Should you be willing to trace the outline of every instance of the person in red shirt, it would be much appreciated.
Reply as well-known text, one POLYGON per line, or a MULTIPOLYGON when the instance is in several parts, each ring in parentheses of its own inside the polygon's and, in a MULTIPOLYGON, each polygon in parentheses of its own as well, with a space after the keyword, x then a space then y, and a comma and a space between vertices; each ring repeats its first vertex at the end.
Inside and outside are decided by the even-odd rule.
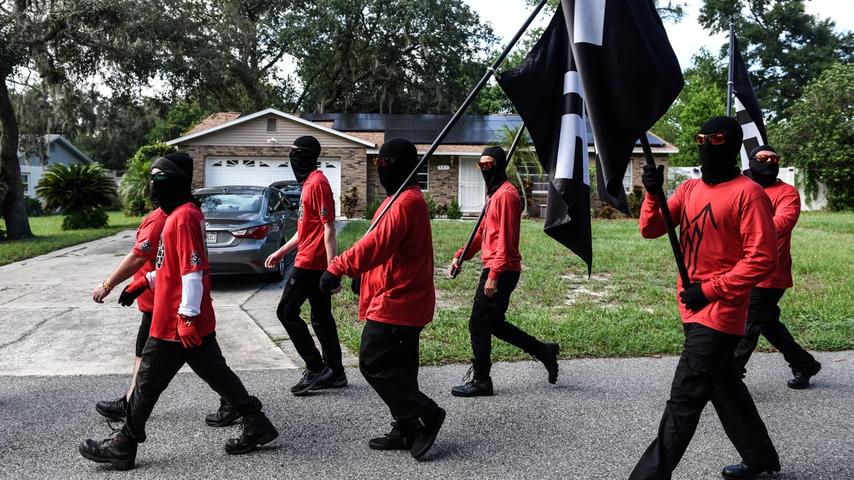
POLYGON ((800 214, 800 196, 797 189, 777 178, 779 171, 779 156, 771 146, 764 145, 754 148, 749 156, 749 169, 744 172, 745 176, 751 178, 762 187, 771 200, 774 215, 773 220, 777 236, 777 247, 779 255, 779 266, 771 275, 760 283, 751 291, 746 332, 735 352, 735 364, 743 376, 746 372, 746 366, 761 334, 782 354, 792 370, 794 378, 788 381, 788 387, 795 389, 804 389, 809 387, 810 378, 820 371, 822 365, 796 342, 786 327, 780 320, 780 310, 778 303, 787 289, 793 286, 792 276, 791 235, 800 214))
MULTIPOLYGON (((684 286, 679 279, 677 288, 685 340, 657 437, 645 451, 630 476, 630 480, 669 479, 693 437, 703 409, 711 401, 729 438, 742 458, 742 463, 725 467, 721 475, 728 479, 751 479, 763 473, 780 471, 779 457, 750 394, 735 367, 733 354, 745 330, 750 291, 777 267, 776 241, 769 198, 756 183, 742 175, 737 165, 743 134, 739 122, 732 117, 715 117, 705 122, 696 138, 702 167, 702 179, 690 179, 679 186, 668 202, 673 222, 680 227, 680 241, 691 283, 684 286)), ((663 216, 654 195, 662 193, 664 181, 663 167, 645 166, 642 181, 648 192, 641 208, 640 231, 644 238, 658 238, 666 233, 663 216)))
POLYGON ((345 275, 359 280, 359 319, 365 321, 360 345, 359 364, 361 373, 388 406, 394 419, 392 430, 385 436, 369 440, 369 448, 379 450, 409 450, 412 457, 421 459, 432 446, 445 419, 445 411, 418 389, 419 339, 422 329, 432 320, 435 306, 434 271, 431 227, 427 207, 413 171, 417 164, 417 150, 413 143, 403 139, 393 139, 382 144, 376 161, 380 180, 388 195, 374 216, 375 228, 334 260, 320 279, 320 288, 327 293, 340 291, 340 278, 345 275), (375 221, 401 186, 406 186, 381 220, 375 221))
POLYGON ((493 396, 493 384, 490 376, 491 366, 491 339, 493 335, 521 349, 542 362, 547 369, 549 382, 553 384, 557 382, 559 345, 555 343, 544 343, 508 322, 505 315, 509 305, 510 296, 518 284, 521 270, 521 257, 519 250, 521 211, 522 202, 518 191, 507 179, 506 173, 507 161, 505 150, 498 146, 485 149, 478 164, 484 178, 488 195, 486 209, 483 220, 475 234, 471 246, 464 256, 464 246, 455 254, 449 274, 453 277, 460 267, 460 259, 469 261, 478 251, 482 252, 483 269, 475 295, 469 325, 473 354, 473 364, 466 377, 471 376, 470 380, 452 388, 452 395, 460 397, 493 396))
POLYGON ((255 396, 250 396, 239 379, 226 363, 215 337, 215 316, 210 295, 210 277, 204 231, 204 217, 191 195, 192 159, 188 154, 176 153, 159 158, 152 166, 151 190, 168 216, 164 225, 155 260, 155 270, 129 285, 125 294, 133 300, 149 288, 154 291, 154 307, 149 337, 143 350, 136 386, 128 402, 126 422, 114 437, 99 441, 88 439, 80 443, 79 450, 83 457, 98 463, 108 463, 121 470, 133 468, 138 444, 146 440, 145 425, 159 397, 185 362, 244 418, 241 437, 227 440, 225 451, 230 454, 247 453, 277 437, 278 433, 262 410, 261 402, 255 396))
POLYGON ((288 279, 277 309, 277 316, 287 332, 297 351, 306 364, 306 368, 299 382, 291 388, 291 393, 296 396, 305 395, 314 390, 345 387, 348 382, 342 362, 342 353, 335 320, 332 313, 331 296, 318 290, 317 286, 321 276, 337 252, 335 224, 335 203, 330 185, 324 174, 316 168, 321 149, 320 143, 313 136, 303 136, 295 140, 290 152, 290 161, 296 178, 302 187, 296 234, 284 245, 265 260, 269 268, 273 268, 290 252, 297 248, 293 271, 288 279), (312 326, 321 346, 321 352, 317 348, 305 322, 300 316, 302 306, 308 300, 310 304, 312 326))
MULTIPOLYGON (((132 277, 137 280, 154 269, 154 262, 160 238, 167 216, 160 208, 156 208, 143 219, 136 233, 135 244, 131 251, 102 283, 93 290, 93 302, 102 303, 115 286, 132 277)), ((130 385, 126 394, 114 400, 100 401, 95 404, 96 411, 110 420, 119 420, 125 417, 128 400, 135 386, 143 349, 149 335, 153 308, 153 292, 147 291, 136 299, 138 310, 143 314, 136 339, 135 352, 136 357, 133 367, 130 385)), ((118 303, 126 302, 126 295, 123 291, 118 303)), ((126 306, 132 305, 131 300, 126 306)))

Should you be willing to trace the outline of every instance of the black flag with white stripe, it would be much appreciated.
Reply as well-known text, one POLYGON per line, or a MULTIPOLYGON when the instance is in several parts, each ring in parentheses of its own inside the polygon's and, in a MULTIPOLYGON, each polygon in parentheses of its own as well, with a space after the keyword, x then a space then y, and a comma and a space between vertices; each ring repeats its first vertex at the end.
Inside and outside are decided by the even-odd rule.
POLYGON ((584 260, 590 270, 592 263, 592 243, 590 219, 590 186, 587 131, 584 114, 584 96, 578 71, 573 60, 565 21, 559 7, 551 22, 522 65, 517 69, 503 73, 498 78, 498 82, 513 103, 528 129, 543 168, 549 175, 549 181, 545 223, 545 232, 584 260))
POLYGON ((734 104, 737 118, 742 127, 743 135, 743 142, 741 152, 742 170, 749 170, 749 153, 758 146, 767 144, 767 135, 761 110, 744 61, 739 51, 737 39, 733 35, 733 49, 734 55, 732 67, 733 71, 733 90, 735 98, 734 104))

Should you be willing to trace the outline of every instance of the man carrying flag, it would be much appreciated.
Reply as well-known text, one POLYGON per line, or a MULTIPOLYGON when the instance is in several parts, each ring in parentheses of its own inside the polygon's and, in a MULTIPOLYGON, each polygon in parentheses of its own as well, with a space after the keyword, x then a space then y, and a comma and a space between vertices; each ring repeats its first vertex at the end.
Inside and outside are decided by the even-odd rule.
MULTIPOLYGON (((758 184, 741 175, 737 164, 743 136, 739 123, 731 117, 714 117, 705 123, 696 137, 702 166, 702 179, 690 179, 679 186, 668 202, 672 221, 681 228, 680 236, 691 284, 685 285, 678 281, 679 310, 682 318, 685 340, 657 437, 647 449, 631 474, 630 480, 669 480, 693 437, 703 409, 711 401, 729 438, 742 458, 743 463, 725 467, 721 475, 728 479, 751 479, 765 472, 780 471, 778 455, 747 388, 735 366, 733 354, 744 333, 751 290, 774 270, 777 264, 777 249, 770 201, 758 184)), ((648 192, 643 203, 640 218, 640 232, 644 238, 656 238, 665 234, 664 218, 654 196, 661 194, 664 183, 663 166, 646 165, 642 180, 648 192)))
POLYGON ((451 272, 458 270, 460 261, 472 258, 478 250, 482 251, 483 269, 475 296, 469 325, 474 359, 471 371, 472 380, 452 388, 452 395, 460 397, 493 396, 493 385, 490 377, 491 363, 491 339, 493 335, 521 349, 544 363, 548 373, 548 381, 553 384, 557 382, 559 345, 555 343, 544 343, 506 321, 505 314, 509 305, 509 299, 519 280, 521 268, 521 256, 519 252, 519 244, 521 213, 521 199, 517 190, 507 179, 506 173, 507 161, 506 154, 502 148, 496 146, 485 149, 478 164, 486 184, 488 199, 483 221, 477 231, 465 256, 462 248, 456 253, 451 266, 451 272))

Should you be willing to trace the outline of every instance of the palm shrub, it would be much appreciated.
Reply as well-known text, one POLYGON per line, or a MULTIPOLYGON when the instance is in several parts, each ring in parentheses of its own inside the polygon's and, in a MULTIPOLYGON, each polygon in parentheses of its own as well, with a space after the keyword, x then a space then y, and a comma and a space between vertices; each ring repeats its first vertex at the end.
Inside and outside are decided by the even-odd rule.
POLYGON ((150 172, 153 161, 160 157, 176 151, 175 147, 162 143, 154 143, 140 147, 132 158, 128 159, 127 169, 121 179, 119 187, 119 193, 123 206, 123 212, 129 216, 141 216, 154 209, 148 190, 150 172))
POLYGON ((48 167, 36 187, 36 194, 41 200, 45 212, 60 212, 64 214, 62 229, 101 228, 107 225, 107 215, 105 209, 114 201, 117 191, 115 183, 99 163, 82 164, 78 163, 73 165, 55 164, 48 167))

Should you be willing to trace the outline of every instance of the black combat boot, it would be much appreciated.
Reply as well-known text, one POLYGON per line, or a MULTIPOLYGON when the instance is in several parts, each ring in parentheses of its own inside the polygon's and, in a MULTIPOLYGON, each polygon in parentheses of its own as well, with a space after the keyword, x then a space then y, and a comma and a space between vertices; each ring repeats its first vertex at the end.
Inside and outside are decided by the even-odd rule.
POLYGON ((560 347, 558 343, 544 343, 544 351, 538 359, 543 363, 548 373, 548 382, 551 384, 556 384, 558 377, 559 369, 558 358, 560 347))
POLYGON ((410 452, 412 457, 419 460, 431 449, 446 417, 446 411, 440 407, 436 406, 431 413, 423 415, 417 419, 415 427, 413 432, 414 436, 410 452))
POLYGON ((464 383, 453 387, 451 392, 453 396, 462 397, 489 396, 493 396, 493 384, 489 375, 491 365, 482 364, 472 359, 472 365, 464 377, 464 383))
POLYGON ((97 412, 109 420, 118 421, 123 420, 126 416, 127 404, 127 400, 125 396, 123 396, 114 400, 106 400, 97 402, 95 407, 97 412))
POLYGON ((258 412, 244 416, 243 427, 241 437, 228 439, 224 448, 228 454, 245 454, 254 451, 258 446, 266 444, 278 437, 278 432, 263 412, 258 412))
POLYGON ((794 378, 787 382, 788 387, 794 389, 807 389, 810 385, 810 379, 821 371, 821 365, 817 360, 811 369, 804 371, 797 371, 793 372, 794 378))
POLYGON ((753 479, 766 472, 772 474, 780 471, 781 468, 778 461, 775 465, 760 467, 752 467, 744 464, 730 465, 724 468, 721 474, 723 478, 730 480, 736 480, 753 479))
POLYGON ((369 448, 376 450, 408 450, 412 447, 413 439, 411 433, 405 433, 405 429, 397 422, 392 422, 392 428, 390 432, 385 434, 381 437, 374 438, 369 441, 369 448))
POLYGON ((236 423, 240 420, 241 416, 231 405, 222 398, 220 398, 220 408, 215 412, 207 414, 205 418, 205 421, 208 426, 217 427, 223 427, 232 425, 236 423))
POLYGON ((79 445, 79 452, 85 458, 94 462, 101 463, 109 463, 118 470, 128 470, 134 468, 137 451, 137 442, 127 437, 120 432, 113 437, 102 440, 87 439, 79 445))

